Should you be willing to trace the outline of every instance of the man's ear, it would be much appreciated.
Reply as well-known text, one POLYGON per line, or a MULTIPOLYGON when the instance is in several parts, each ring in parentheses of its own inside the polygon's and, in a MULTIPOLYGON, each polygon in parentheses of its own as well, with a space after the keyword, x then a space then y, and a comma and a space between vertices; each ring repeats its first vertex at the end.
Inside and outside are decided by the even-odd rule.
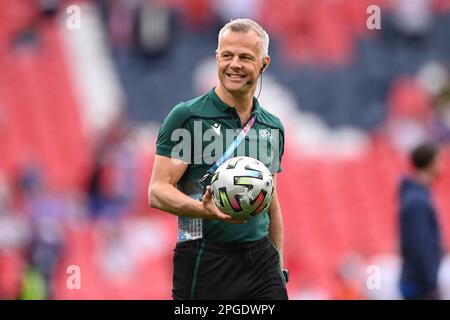
POLYGON ((218 51, 216 48, 215 52, 215 56, 217 62, 218 60, 218 51))
POLYGON ((264 57, 263 62, 263 63, 260 73, 263 73, 268 67, 270 63, 270 56, 268 55, 264 57))

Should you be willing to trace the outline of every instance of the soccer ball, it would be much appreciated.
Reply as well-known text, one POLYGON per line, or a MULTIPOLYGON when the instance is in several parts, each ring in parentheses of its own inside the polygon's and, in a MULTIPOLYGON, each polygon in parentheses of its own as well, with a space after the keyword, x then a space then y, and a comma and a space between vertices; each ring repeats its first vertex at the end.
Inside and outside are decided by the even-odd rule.
POLYGON ((217 207, 223 212, 231 216, 235 219, 244 220, 248 220, 260 213, 269 205, 272 199, 274 188, 272 175, 268 168, 260 161, 256 159, 248 157, 235 157, 228 160, 219 167, 213 175, 211 180, 212 196, 217 207))

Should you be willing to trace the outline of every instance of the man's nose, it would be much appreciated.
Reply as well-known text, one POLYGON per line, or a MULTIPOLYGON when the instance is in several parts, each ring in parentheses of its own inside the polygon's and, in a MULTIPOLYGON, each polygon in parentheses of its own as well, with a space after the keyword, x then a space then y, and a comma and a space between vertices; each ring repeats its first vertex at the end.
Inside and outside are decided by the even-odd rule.
POLYGON ((230 67, 233 69, 238 69, 242 68, 241 61, 240 63, 239 57, 235 56, 232 61, 231 60, 230 67))

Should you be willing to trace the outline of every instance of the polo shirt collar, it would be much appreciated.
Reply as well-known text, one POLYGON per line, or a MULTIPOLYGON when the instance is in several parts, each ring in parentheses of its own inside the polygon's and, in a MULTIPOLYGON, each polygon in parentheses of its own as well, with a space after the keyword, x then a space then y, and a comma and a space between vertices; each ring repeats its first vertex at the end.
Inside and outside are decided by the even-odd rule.
MULTIPOLYGON (((215 91, 215 87, 213 87, 208 93, 208 95, 212 100, 215 106, 220 110, 227 113, 227 109, 231 111, 232 107, 231 107, 221 100, 219 96, 217 95, 215 91)), ((258 101, 255 96, 254 98, 253 96, 253 108, 251 114, 251 115, 258 114, 261 110, 261 108, 258 101)))

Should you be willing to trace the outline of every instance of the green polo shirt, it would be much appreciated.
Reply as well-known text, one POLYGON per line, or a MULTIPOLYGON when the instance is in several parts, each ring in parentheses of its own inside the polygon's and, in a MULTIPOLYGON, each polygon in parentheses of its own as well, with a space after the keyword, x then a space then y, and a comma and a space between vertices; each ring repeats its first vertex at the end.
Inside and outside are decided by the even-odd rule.
MULTIPOLYGON (((180 159, 189 164, 184 174, 178 183, 178 189, 192 198, 201 199, 202 195, 202 189, 199 182, 205 173, 224 152, 244 126, 241 122, 236 110, 226 104, 218 97, 213 88, 207 93, 192 100, 176 105, 165 119, 159 132, 156 144, 156 154, 176 159, 180 159)), ((252 115, 256 115, 256 120, 251 130, 235 151, 233 156, 250 156, 263 162, 273 174, 281 171, 281 160, 284 150, 284 127, 279 119, 260 106, 256 98, 254 97, 252 115)), ((269 223, 268 208, 245 224, 231 224, 221 221, 201 220, 202 236, 206 242, 219 243, 255 241, 267 236, 269 223)))

